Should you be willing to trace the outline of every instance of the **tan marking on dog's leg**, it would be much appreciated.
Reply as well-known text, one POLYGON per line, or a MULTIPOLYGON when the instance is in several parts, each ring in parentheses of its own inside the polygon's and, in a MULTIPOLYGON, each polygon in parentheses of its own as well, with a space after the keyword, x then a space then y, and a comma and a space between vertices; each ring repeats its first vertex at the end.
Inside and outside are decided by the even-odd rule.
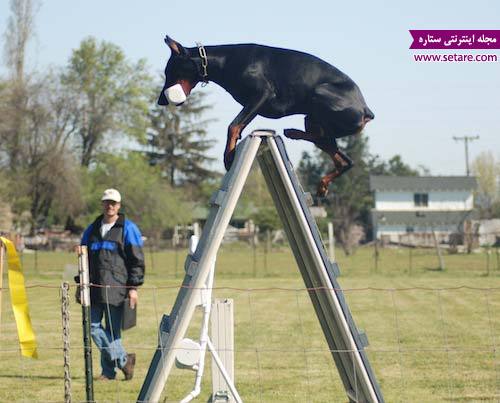
POLYGON ((227 171, 230 168, 234 159, 236 145, 238 140, 241 136, 241 132, 245 126, 242 125, 237 125, 228 127, 228 134, 226 146, 224 154, 224 164, 227 171))

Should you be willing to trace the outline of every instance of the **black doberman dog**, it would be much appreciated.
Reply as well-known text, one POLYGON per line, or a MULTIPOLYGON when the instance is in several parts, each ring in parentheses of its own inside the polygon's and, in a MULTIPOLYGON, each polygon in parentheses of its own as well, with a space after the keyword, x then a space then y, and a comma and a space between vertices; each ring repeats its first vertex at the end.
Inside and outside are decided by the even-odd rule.
POLYGON ((339 149, 335 139, 360 133, 367 122, 373 119, 374 115, 368 107, 358 87, 349 77, 333 66, 314 56, 296 51, 253 44, 240 44, 186 48, 167 36, 164 40, 171 50, 171 56, 165 68, 166 81, 158 101, 159 106, 170 103, 182 104, 197 83, 212 81, 224 88, 244 107, 229 126, 224 157, 225 168, 229 169, 233 160, 235 147, 243 129, 258 115, 270 118, 277 118, 297 114, 305 114, 305 131, 294 129, 285 129, 284 136, 293 139, 302 139, 312 142, 332 158, 335 169, 323 177, 318 186, 318 196, 324 196, 327 192, 329 183, 352 167, 353 161, 339 149))

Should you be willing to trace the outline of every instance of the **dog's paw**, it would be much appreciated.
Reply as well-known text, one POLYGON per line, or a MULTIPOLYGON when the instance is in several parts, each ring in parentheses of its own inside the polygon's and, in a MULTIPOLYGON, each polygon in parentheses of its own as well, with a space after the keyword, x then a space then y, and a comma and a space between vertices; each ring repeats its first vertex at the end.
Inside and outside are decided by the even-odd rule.
POLYGON ((326 184, 322 182, 321 181, 318 185, 317 192, 316 194, 318 198, 323 198, 327 196, 328 192, 328 184, 326 184))

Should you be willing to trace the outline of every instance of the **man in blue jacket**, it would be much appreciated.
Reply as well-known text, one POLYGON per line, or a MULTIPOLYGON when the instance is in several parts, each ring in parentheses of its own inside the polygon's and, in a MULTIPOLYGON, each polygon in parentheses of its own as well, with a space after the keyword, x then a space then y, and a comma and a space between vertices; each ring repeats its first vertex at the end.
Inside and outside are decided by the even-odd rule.
POLYGON ((103 212, 85 231, 80 244, 88 246, 90 275, 91 289, 91 335, 101 354, 101 362, 102 372, 99 380, 106 380, 115 379, 117 368, 123 371, 126 380, 132 379, 135 365, 135 353, 126 353, 121 340, 121 325, 123 313, 123 305, 127 298, 131 308, 134 308, 138 300, 137 287, 143 284, 145 267, 142 236, 136 224, 126 218, 119 211, 121 204, 121 194, 115 189, 106 189, 101 199, 103 212), (105 324, 101 323, 105 317, 105 324))

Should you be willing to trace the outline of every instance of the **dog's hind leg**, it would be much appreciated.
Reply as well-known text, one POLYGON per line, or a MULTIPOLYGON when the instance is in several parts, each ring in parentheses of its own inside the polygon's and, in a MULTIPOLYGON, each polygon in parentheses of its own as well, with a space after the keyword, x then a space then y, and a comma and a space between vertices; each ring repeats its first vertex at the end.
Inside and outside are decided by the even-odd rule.
POLYGON ((328 192, 328 188, 329 184, 353 167, 353 160, 344 153, 338 149, 335 139, 333 142, 329 144, 321 143, 316 144, 320 149, 328 154, 332 159, 335 169, 330 172, 323 177, 320 181, 318 185, 317 192, 317 196, 322 197, 326 196, 328 192))
POLYGON ((323 177, 318 185, 317 191, 317 195, 322 197, 326 195, 328 191, 328 187, 330 183, 347 171, 353 166, 353 162, 346 154, 339 150, 335 138, 329 137, 326 133, 323 125, 322 125, 308 115, 305 118, 305 132, 297 129, 284 129, 284 135, 288 138, 305 140, 312 143, 330 156, 333 162, 335 169, 323 177))
POLYGON ((299 140, 303 140, 315 143, 322 137, 324 136, 324 131, 320 124, 315 121, 308 115, 305 118, 305 131, 297 129, 284 129, 284 133, 285 137, 292 139, 299 140))

